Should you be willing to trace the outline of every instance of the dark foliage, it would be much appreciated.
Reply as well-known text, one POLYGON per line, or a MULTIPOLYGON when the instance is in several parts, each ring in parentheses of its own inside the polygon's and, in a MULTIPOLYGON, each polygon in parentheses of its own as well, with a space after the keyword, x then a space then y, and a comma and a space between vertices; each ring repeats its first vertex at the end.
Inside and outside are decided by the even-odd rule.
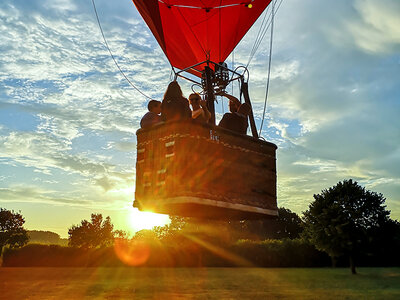
POLYGON ((317 250, 313 245, 300 239, 286 239, 284 240, 267 240, 258 242, 246 240, 238 241, 234 247, 235 252, 241 257, 246 259, 256 266, 265 267, 321 267, 329 265, 330 261, 329 256, 322 252, 317 250))
POLYGON ((299 238, 303 228, 301 218, 295 213, 288 209, 282 207, 278 209, 279 216, 276 218, 261 220, 254 220, 232 221, 230 223, 231 230, 237 234, 236 239, 252 239, 256 240, 275 239, 294 239, 299 238))
MULTIPOLYGON (((387 266, 400 266, 400 223, 395 220, 389 219, 380 226, 373 228, 371 233, 368 239, 368 247, 362 252, 363 256, 359 259, 365 261, 370 260, 372 265, 387 266)), ((360 262, 367 263, 362 261, 360 262)))
POLYGON ((304 236, 318 249, 327 253, 333 258, 343 256, 348 256, 352 273, 355 274, 355 260, 359 255, 372 247, 379 240, 383 230, 390 222, 388 217, 390 212, 386 210, 384 205, 385 199, 382 194, 369 191, 354 182, 350 179, 339 183, 335 186, 321 192, 321 194, 314 195, 314 202, 311 203, 308 210, 304 214, 305 227, 304 236))
POLYGON ((270 238, 275 239, 295 239, 299 238, 303 230, 302 221, 300 217, 289 209, 282 207, 277 210, 279 214, 278 218, 270 221, 270 226, 272 227, 269 239, 270 238))
MULTIPOLYGON (((260 241, 242 240, 232 244, 212 244, 204 240, 194 240, 182 238, 180 244, 168 243, 161 243, 156 240, 149 240, 145 242, 149 252, 148 258, 136 266, 157 267, 268 267, 330 267, 330 257, 324 252, 318 251, 313 245, 300 239, 270 240, 260 241)), ((124 266, 113 247, 91 249, 64 247, 53 245, 45 245, 29 244, 24 247, 16 249, 5 249, 3 266, 12 267, 112 267, 124 266)), ((367 267, 400 266, 398 255, 400 249, 397 247, 397 252, 393 251, 384 255, 377 255, 363 254, 359 256, 358 265, 367 267), (397 260, 397 265, 393 263, 397 260)), ((122 254, 135 259, 137 253, 134 249, 130 249, 122 254)), ((338 257, 338 266, 344 267, 348 265, 348 261, 342 259, 345 257, 338 257)))
MULTIPOLYGON (((162 242, 166 244, 170 244, 174 243, 176 244, 180 244, 185 241, 184 235, 188 232, 192 232, 199 226, 194 219, 187 217, 174 216, 170 216, 171 223, 166 225, 154 227, 152 231, 154 234, 154 238, 156 238, 162 242)), ((140 231, 134 236, 140 238, 140 231)))
POLYGON ((294 239, 299 238, 303 228, 301 218, 295 213, 281 206, 278 218, 259 220, 225 221, 211 220, 202 220, 190 218, 171 216, 171 223, 161 227, 157 227, 153 229, 158 239, 166 242, 171 241, 180 242, 182 234, 201 235, 207 235, 211 240, 215 234, 218 241, 222 238, 226 242, 233 243, 240 239, 258 240, 273 239, 294 239))
POLYGON ((69 245, 73 247, 79 247, 88 249, 91 248, 98 248, 110 246, 112 245, 114 240, 113 225, 109 216, 104 220, 102 214, 92 214, 90 222, 86 220, 82 220, 80 225, 74 225, 68 230, 69 240, 69 245))
POLYGON ((22 215, 13 211, 7 210, 0 207, 0 256, 4 246, 8 246, 12 248, 24 246, 28 242, 29 238, 26 231, 23 227, 25 221, 22 215))
MULTIPOLYGON (((183 245, 165 245, 155 242, 148 242, 150 254, 148 258, 141 266, 154 267, 231 267, 239 266, 272 267, 313 267, 329 265, 329 258, 325 253, 318 251, 311 245, 300 240, 269 240, 260 242, 250 241, 241 241, 232 245, 205 247, 196 241, 187 240, 183 245)), ((19 249, 7 249, 4 254, 4 260, 3 265, 9 267, 87 267, 110 266, 120 266, 124 265, 119 259, 112 247, 92 249, 65 247, 54 245, 46 245, 31 244, 19 249)))
POLYGON ((67 247, 56 245, 29 244, 24 247, 19 249, 7 249, 4 254, 3 262, 3 266, 8 267, 86 267, 109 266, 121 266, 123 265, 116 257, 112 248, 90 249, 67 247))

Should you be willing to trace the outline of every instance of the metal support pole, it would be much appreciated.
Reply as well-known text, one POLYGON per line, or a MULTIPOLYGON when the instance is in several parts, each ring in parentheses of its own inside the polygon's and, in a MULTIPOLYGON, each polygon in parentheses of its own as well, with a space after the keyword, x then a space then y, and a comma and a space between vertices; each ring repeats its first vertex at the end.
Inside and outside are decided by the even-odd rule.
POLYGON ((249 115, 250 125, 253 137, 258 139, 259 135, 258 137, 257 129, 255 123, 252 106, 251 107, 251 103, 248 91, 248 83, 243 81, 242 79, 241 90, 241 91, 244 97, 245 103, 249 104, 251 108, 250 114, 249 115))
POLYGON ((215 99, 214 92, 212 82, 212 70, 210 67, 206 66, 204 69, 206 86, 206 95, 207 107, 210 113, 211 113, 211 117, 209 121, 210 124, 215 125, 215 112, 214 97, 215 99))

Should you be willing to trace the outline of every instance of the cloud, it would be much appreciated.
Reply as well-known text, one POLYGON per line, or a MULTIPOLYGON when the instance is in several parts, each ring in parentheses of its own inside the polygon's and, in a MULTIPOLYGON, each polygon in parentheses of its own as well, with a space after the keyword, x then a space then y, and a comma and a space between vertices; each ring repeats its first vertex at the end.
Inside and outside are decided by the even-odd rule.
MULTIPOLYGON (((135 149, 134 135, 141 117, 145 112, 146 99, 131 88, 115 67, 103 42, 92 11, 79 10, 73 1, 50 1, 51 5, 47 7, 38 2, 30 2, 27 9, 21 2, 0 5, 0 26, 8 28, 0 44, 2 55, 0 59, 0 79, 2 83, 0 98, 4 109, 36 116, 37 123, 27 131, 17 131, 9 129, 6 122, 1 126, 0 151, 3 166, 9 166, 17 170, 25 169, 29 173, 32 168, 39 178, 29 191, 17 187, 2 193, 0 198, 5 201, 9 199, 13 200, 47 202, 70 204, 89 203, 94 207, 102 206, 125 205, 132 200, 131 190, 134 183, 134 159, 132 153, 135 149), (79 192, 69 193, 64 197, 60 197, 61 192, 51 191, 54 186, 62 189, 66 187, 79 192), (111 151, 107 151, 107 144, 116 145, 111 151), (47 180, 45 176, 55 176, 57 180, 47 180)), ((131 81, 151 95, 163 93, 153 82, 167 82, 169 74, 161 71, 166 61, 154 47, 154 41, 141 23, 127 20, 134 27, 130 29, 116 27, 107 18, 103 24, 114 54, 131 81)), ((22 179, 15 178, 14 183, 22 179)), ((119 22, 126 27, 126 22, 119 22)))
MULTIPOLYGON (((36 82, 42 80, 63 82, 66 77, 87 77, 89 73, 99 72, 105 75, 113 71, 113 76, 118 77, 113 79, 115 85, 126 84, 112 61, 103 41, 92 11, 76 13, 71 13, 67 7, 72 9, 75 5, 70 1, 57 1, 66 4, 53 3, 54 6, 66 11, 67 15, 60 16, 56 14, 51 14, 43 7, 37 7, 35 12, 25 13, 21 7, 3 5, 0 9, 0 14, 5 17, 0 20, 0 26, 7 28, 0 47, 4 55, 0 59, 1 68, 0 77, 9 78, 9 73, 15 78, 36 82)), ((104 31, 114 55, 131 80, 140 87, 157 91, 150 80, 169 76, 160 72, 162 67, 166 66, 167 62, 155 48, 154 40, 145 28, 143 23, 138 23, 130 30, 125 27, 119 28, 105 22, 104 31), (158 72, 154 72, 154 67, 158 68, 158 72)))
POLYGON ((84 208, 92 210, 106 209, 111 210, 120 209, 128 206, 128 204, 132 205, 132 197, 127 195, 123 189, 116 190, 106 194, 102 191, 86 187, 83 185, 78 187, 80 193, 66 192, 60 190, 52 189, 47 186, 43 187, 37 185, 19 184, 15 184, 5 188, 0 188, 0 198, 5 205, 14 202, 36 204, 47 204, 59 206, 67 206, 79 208, 84 208))
MULTIPOLYGON (((383 188, 389 194, 387 203, 391 207, 399 207, 400 189, 387 187, 396 185, 399 175, 396 162, 400 159, 399 148, 396 141, 400 140, 400 124, 396 116, 400 114, 398 87, 400 83, 398 72, 398 34, 397 1, 386 1, 382 4, 372 1, 293 1, 284 4, 277 15, 274 39, 270 90, 267 105, 267 116, 263 132, 267 139, 278 144, 278 202, 298 212, 304 210, 306 204, 312 201, 312 195, 346 178, 354 178, 369 188, 383 188), (371 185, 374 181, 388 183, 383 185, 371 185), (369 35, 374 42, 364 38, 369 35), (353 28, 362 29, 360 34, 353 28), (381 36, 375 40, 375 35, 381 36)), ((250 75, 257 74, 251 83, 252 98, 260 99, 253 103, 256 118, 261 118, 267 72, 267 56, 265 51, 252 60, 250 75)), ((397 209, 395 216, 400 216, 397 209)))
MULTIPOLYGON (((3 1, 0 5, 0 28, 4 29, 0 45, 0 108, 6 117, 0 120, 0 163, 18 173, 33 173, 30 190, 23 189, 24 176, 0 178, 1 188, 0 199, 35 201, 106 207, 130 205, 133 195, 135 159, 135 134, 141 117, 146 111, 147 100, 130 86, 118 71, 103 42, 90 1, 3 1), (30 125, 11 124, 17 114, 33 118, 30 125)), ((387 192, 388 204, 398 212, 400 203, 399 175, 400 154, 399 93, 399 4, 396 0, 379 2, 370 0, 334 1, 293 0, 283 3, 276 17, 269 96, 263 135, 278 145, 278 203, 298 212, 304 210, 314 194, 347 178, 355 178, 368 187, 387 192)), ((168 61, 130 1, 116 4, 105 0, 97 0, 96 4, 105 36, 118 63, 132 82, 152 98, 161 99, 170 77, 168 61)), ((250 91, 258 126, 262 116, 266 86, 269 37, 268 33, 250 64, 250 91)), ((258 30, 257 24, 243 40, 235 51, 235 65, 246 64, 258 30)), ((184 93, 190 93, 190 84, 182 82, 184 93)))
POLYGON ((77 11, 77 7, 73 1, 69 0, 47 0, 44 5, 44 7, 46 7, 50 10, 58 10, 61 12, 77 11))
POLYGON ((44 189, 38 188, 34 186, 29 186, 15 185, 8 188, 0 188, 0 199, 5 202, 14 202, 12 201, 35 203, 55 204, 64 205, 77 205, 79 206, 83 204, 92 206, 93 202, 80 199, 58 197, 56 191, 52 191, 48 189, 44 189))
POLYGON ((55 170, 61 170, 69 174, 76 174, 91 181, 95 185, 102 187, 106 192, 115 187, 132 185, 133 177, 133 172, 118 171, 116 166, 97 159, 91 159, 82 154, 70 154, 71 147, 68 143, 64 143, 57 139, 45 134, 31 133, 12 132, 7 135, 0 136, 0 146, 1 144, 0 156, 8 159, 8 164, 16 163, 26 168, 33 168, 45 174, 52 174, 55 170))
POLYGON ((130 152, 132 152, 136 150, 136 142, 125 141, 121 141, 119 142, 109 142, 107 146, 107 149, 115 149, 119 151, 130 152))
POLYGON ((400 51, 400 20, 399 16, 400 4, 397 0, 386 0, 377 2, 370 0, 358 0, 354 2, 354 7, 358 12, 360 19, 356 21, 349 21, 347 25, 349 30, 353 37, 356 45, 366 52, 379 54, 386 53, 394 53, 400 51))

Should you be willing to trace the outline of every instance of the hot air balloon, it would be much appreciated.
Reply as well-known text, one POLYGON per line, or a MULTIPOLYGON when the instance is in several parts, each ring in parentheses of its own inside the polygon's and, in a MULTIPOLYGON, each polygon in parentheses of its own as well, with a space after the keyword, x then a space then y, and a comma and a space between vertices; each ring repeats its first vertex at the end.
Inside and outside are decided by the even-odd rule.
POLYGON ((215 94, 224 90, 230 82, 237 80, 240 84, 244 101, 251 106, 247 83, 244 75, 228 68, 225 60, 272 0, 132 0, 171 64, 176 79, 183 78, 201 86, 207 102, 207 106, 212 115, 211 122, 207 124, 197 124, 187 121, 169 122, 146 129, 138 129, 137 136, 136 185, 134 206, 142 210, 193 217, 224 219, 247 219, 273 217, 277 216, 276 189, 276 144, 259 139, 252 111, 249 116, 252 137, 235 133, 215 125, 215 94))

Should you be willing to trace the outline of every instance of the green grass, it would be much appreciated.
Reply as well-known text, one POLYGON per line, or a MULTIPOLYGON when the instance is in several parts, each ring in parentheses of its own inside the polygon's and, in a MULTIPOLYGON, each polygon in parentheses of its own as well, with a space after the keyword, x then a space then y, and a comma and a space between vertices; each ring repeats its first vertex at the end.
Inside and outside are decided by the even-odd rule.
POLYGON ((283 269, 239 268, 86 268, 0 268, 0 299, 79 299, 84 298, 103 299, 254 299, 376 299, 400 299, 400 268, 358 268, 359 275, 351 275, 349 269, 283 269))

